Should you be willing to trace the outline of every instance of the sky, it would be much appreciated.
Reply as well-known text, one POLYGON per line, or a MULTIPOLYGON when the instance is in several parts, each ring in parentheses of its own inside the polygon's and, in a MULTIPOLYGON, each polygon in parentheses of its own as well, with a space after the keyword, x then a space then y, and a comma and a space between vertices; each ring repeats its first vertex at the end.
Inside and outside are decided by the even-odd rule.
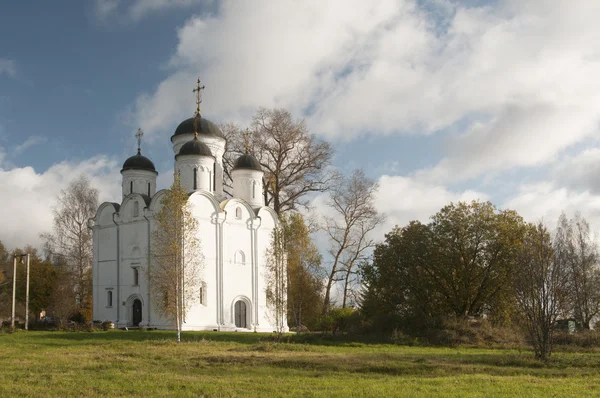
MULTIPOLYGON (((502 209, 515 209, 528 221, 544 220, 553 227, 559 214, 580 211, 596 232, 600 227, 600 33, 600 2, 593 0, 370 0, 228 0, 62 0, 5 2, 0 13, 0 239, 8 248, 41 244, 39 233, 50 231, 57 194, 83 172, 100 191, 100 200, 120 201, 120 169, 125 159, 136 152, 135 130, 144 130, 142 152, 153 160, 159 172, 159 188, 167 188, 174 168, 170 138, 179 122, 192 116, 196 107, 192 90, 198 77, 204 84, 202 115, 216 123, 235 122, 247 126, 257 107, 288 109, 296 118, 305 120, 311 132, 330 142, 335 150, 333 165, 346 173, 361 167, 381 185, 375 204, 388 218, 374 233, 378 240, 393 227, 414 219, 425 221, 444 205, 461 200, 489 200, 502 209)), ((317 212, 325 208, 326 197, 312 198, 317 212)))

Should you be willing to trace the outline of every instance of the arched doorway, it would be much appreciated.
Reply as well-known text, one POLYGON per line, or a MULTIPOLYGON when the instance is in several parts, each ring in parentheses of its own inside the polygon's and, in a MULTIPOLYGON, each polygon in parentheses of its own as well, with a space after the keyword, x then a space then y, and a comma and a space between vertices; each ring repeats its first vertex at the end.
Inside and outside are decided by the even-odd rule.
POLYGON ((247 328, 246 304, 244 301, 240 300, 235 303, 234 310, 234 312, 235 326, 239 328, 247 328))
POLYGON ((142 304, 140 300, 136 298, 133 302, 132 309, 132 322, 133 326, 139 326, 140 323, 142 319, 142 304))

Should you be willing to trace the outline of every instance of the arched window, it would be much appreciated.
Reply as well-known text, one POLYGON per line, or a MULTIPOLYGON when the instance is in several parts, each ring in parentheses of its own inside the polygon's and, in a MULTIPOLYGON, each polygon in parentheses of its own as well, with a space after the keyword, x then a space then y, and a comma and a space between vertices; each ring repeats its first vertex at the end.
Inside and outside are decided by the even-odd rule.
POLYGON ((240 207, 237 207, 236 210, 236 219, 241 219, 242 217, 242 211, 240 207))
POLYGON ((151 194, 151 184, 149 181, 147 186, 148 190, 148 195, 150 198, 151 194))
POLYGON ((194 168, 193 179, 193 189, 196 190, 197 188, 197 168, 194 168))
POLYGON ((256 181, 253 181, 252 186, 252 197, 254 200, 256 193, 256 181))
POLYGON ((234 263, 244 265, 245 263, 245 255, 243 251, 241 250, 239 250, 235 252, 234 257, 234 263))
POLYGON ((130 181, 130 193, 133 193, 133 181, 130 181))
POLYGON ((134 267, 133 270, 133 285, 135 286, 139 285, 139 269, 136 267, 134 267))
POLYGON ((133 205, 133 217, 139 217, 139 202, 135 201, 133 205))
POLYGON ((112 292, 113 291, 109 290, 107 292, 107 307, 112 307, 112 292))
POLYGON ((203 281, 201 284, 199 294, 200 304, 206 306, 207 304, 207 286, 205 282, 203 281))
POLYGON ((212 173, 209 169, 208 174, 209 172, 209 181, 208 179, 209 183, 209 192, 211 189, 212 173))

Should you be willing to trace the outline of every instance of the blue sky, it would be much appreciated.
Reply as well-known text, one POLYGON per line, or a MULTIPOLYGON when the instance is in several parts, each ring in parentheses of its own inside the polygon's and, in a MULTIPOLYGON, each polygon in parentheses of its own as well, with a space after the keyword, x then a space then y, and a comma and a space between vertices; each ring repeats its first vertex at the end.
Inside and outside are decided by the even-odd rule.
MULTIPOLYGON (((595 226, 600 225, 600 151, 598 147, 600 44, 600 5, 593 1, 498 0, 493 2, 444 0, 316 1, 102 0, 74 1, 6 2, 0 14, 0 198, 0 240, 10 246, 39 243, 38 233, 50 228, 53 197, 77 175, 84 171, 101 191, 102 200, 118 200, 121 163, 136 149, 134 134, 139 126, 145 131, 143 150, 157 165, 165 188, 173 162, 169 139, 178 123, 193 114, 194 100, 191 90, 198 76, 205 84, 203 115, 213 121, 247 124, 257 107, 284 107, 307 122, 311 131, 335 146, 334 166, 347 172, 359 166, 380 182, 379 209, 389 215, 378 236, 396 224, 427 217, 452 200, 489 199, 501 207, 513 207, 530 220, 543 218, 553 223, 560 211, 581 211, 595 226)), ((324 207, 325 198, 315 198, 316 211, 324 207)))

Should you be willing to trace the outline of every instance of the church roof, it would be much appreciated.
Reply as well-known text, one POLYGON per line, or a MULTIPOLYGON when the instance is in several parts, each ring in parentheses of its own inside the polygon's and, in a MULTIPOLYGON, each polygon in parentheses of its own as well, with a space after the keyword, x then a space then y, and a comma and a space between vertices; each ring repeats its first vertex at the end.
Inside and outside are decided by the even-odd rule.
POLYGON ((212 153, 209 147, 203 142, 199 141, 197 137, 194 137, 194 139, 186 143, 181 147, 177 156, 184 155, 191 155, 208 156, 213 157, 212 153))
POLYGON ((198 120, 197 125, 197 133, 202 136, 212 137, 225 138, 223 134, 217 125, 207 119, 203 118, 199 115, 198 115, 191 118, 187 119, 180 123, 171 139, 176 136, 180 135, 189 134, 194 134, 196 131, 195 121, 198 120))
POLYGON ((243 169, 249 169, 253 170, 262 171, 262 168, 258 160, 254 156, 249 153, 245 153, 239 157, 236 161, 232 170, 243 169))
POLYGON ((139 151, 136 155, 129 157, 124 163, 121 172, 128 170, 142 170, 151 171, 157 173, 154 165, 152 161, 143 155, 139 151))

